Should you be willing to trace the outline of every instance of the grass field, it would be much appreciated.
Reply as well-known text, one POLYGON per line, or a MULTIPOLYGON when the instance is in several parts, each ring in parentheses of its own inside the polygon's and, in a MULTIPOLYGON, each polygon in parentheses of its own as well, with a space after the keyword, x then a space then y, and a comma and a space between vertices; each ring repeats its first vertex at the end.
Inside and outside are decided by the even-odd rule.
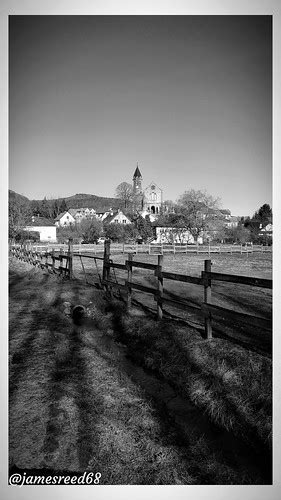
MULTIPOLYGON (((272 291, 267 289, 217 281, 212 283, 212 303, 228 309, 268 319, 272 317, 272 291)), ((261 278, 272 279, 272 254, 253 253, 248 255, 242 254, 217 254, 212 256, 212 271, 216 272, 261 278)), ((257 352, 271 355, 272 349, 272 333, 261 328, 222 320, 216 321, 215 317, 213 322, 214 330, 214 335, 232 340, 253 349, 257 352)), ((204 260, 209 257, 205 255, 174 255, 168 254, 164 256, 163 270, 176 273, 200 277, 204 266, 204 260)), ((203 287, 164 279, 164 298, 175 300, 184 300, 187 304, 200 306, 203 300, 203 287)), ((168 315, 177 317, 187 321, 191 324, 202 330, 203 326, 203 319, 201 313, 187 308, 183 311, 169 304, 164 304, 164 309, 168 315)), ((98 281, 98 271, 102 275, 102 261, 97 260, 96 265, 92 259, 83 258, 82 261, 88 282, 98 281)), ((133 269, 133 281, 147 286, 156 288, 156 279, 152 271, 138 268, 133 269)), ((134 298, 143 306, 156 312, 156 304, 152 295, 141 293, 133 291, 134 298)), ((127 272, 120 270, 111 270, 111 280, 123 284, 127 278, 127 272)), ((81 259, 77 257, 74 260, 74 274, 81 279, 85 279, 85 275, 82 270, 81 259)), ((157 264, 157 256, 142 254, 133 257, 137 261, 157 264)), ((113 254, 112 261, 123 264, 127 255, 113 254)))
MULTIPOLYGON (((128 315, 121 302, 114 299, 105 300, 103 292, 83 284, 82 280, 67 281, 11 258, 10 267, 10 437, 10 470, 36 470, 47 474, 62 471, 73 473, 90 471, 102 473, 101 484, 271 484, 271 360, 220 338, 207 342, 203 340, 198 329, 165 319, 158 322, 134 308, 128 315), (81 326, 73 325, 67 303, 84 305, 88 310, 81 326)), ((253 255, 254 262, 236 261, 238 267, 253 266, 263 264, 265 277, 269 277, 268 254, 259 260, 253 255)), ((192 260, 192 273, 200 273, 203 259, 192 260)), ((177 261, 177 255, 175 261, 171 257, 170 266, 177 265, 183 274, 186 263, 177 261)), ((78 259, 74 266, 74 274, 83 278, 78 259)))

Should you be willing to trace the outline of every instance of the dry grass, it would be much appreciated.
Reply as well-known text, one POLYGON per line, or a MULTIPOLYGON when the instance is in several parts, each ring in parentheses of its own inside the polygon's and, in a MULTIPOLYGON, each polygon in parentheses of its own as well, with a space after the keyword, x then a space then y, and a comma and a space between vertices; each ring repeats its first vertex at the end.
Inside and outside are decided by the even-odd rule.
POLYGON ((251 445, 271 448, 272 428, 272 368, 270 359, 232 344, 222 339, 216 339, 206 342, 196 330, 177 326, 173 323, 168 321, 156 322, 141 318, 126 318, 123 322, 122 334, 120 337, 120 327, 116 327, 116 337, 129 346, 130 357, 158 374, 174 386, 181 394, 189 399, 204 412, 206 412, 215 423, 241 437, 251 445))
POLYGON ((178 393, 208 414, 210 419, 235 432, 239 428, 246 440, 247 429, 253 431, 255 444, 264 443, 269 444, 270 429, 271 381, 269 360, 231 346, 224 341, 203 342, 198 332, 174 328, 167 321, 160 324, 142 317, 129 317, 119 305, 104 302, 103 293, 76 282, 65 282, 13 259, 10 265, 10 464, 24 470, 64 471, 83 472, 87 470, 102 473, 102 484, 261 484, 269 481, 263 470, 252 466, 251 460, 223 456, 219 448, 195 426, 191 431, 179 427, 176 415, 148 393, 145 387, 130 375, 121 347, 115 347, 111 338, 127 343, 130 355, 134 360, 172 384, 178 393), (66 314, 65 302, 87 306, 87 320, 81 328, 74 329, 70 318, 66 314))

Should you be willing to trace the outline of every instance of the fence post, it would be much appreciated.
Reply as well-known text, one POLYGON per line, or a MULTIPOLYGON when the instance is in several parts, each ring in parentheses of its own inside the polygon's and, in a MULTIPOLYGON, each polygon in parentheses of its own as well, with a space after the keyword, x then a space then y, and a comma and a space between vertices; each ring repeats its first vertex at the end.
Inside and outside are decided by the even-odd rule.
POLYGON ((55 251, 53 247, 52 252, 52 269, 54 273, 55 271, 55 251))
MULTIPOLYGON (((109 279, 110 267, 109 268, 110 262, 110 239, 106 239, 104 243, 104 251, 103 268, 103 272, 102 277, 103 281, 107 281, 109 279)), ((108 286, 109 285, 105 284, 105 290, 108 291, 108 286)))
POLYGON ((73 275, 73 238, 71 237, 69 238, 68 249, 68 260, 69 274, 69 278, 72 279, 73 275))
MULTIPOLYGON (((211 260, 205 260, 204 263, 204 269, 205 273, 204 278, 204 303, 207 304, 211 302, 211 275, 206 273, 211 273, 211 260)), ((212 337, 212 332, 211 317, 210 312, 205 318, 205 338, 207 339, 211 339, 212 337)))
POLYGON ((132 267, 133 255, 134 254, 130 253, 128 255, 128 277, 127 282, 128 280, 127 297, 127 309, 129 310, 131 307, 132 293, 132 289, 129 285, 129 284, 132 280, 132 267))
POLYGON ((60 247, 59 254, 59 273, 62 274, 63 270, 62 272, 63 262, 63 247, 60 247))
POLYGON ((158 259, 157 274, 158 280, 157 285, 158 283, 157 309, 157 319, 162 319, 163 315, 163 278, 162 271, 163 259, 163 255, 158 255, 158 259))

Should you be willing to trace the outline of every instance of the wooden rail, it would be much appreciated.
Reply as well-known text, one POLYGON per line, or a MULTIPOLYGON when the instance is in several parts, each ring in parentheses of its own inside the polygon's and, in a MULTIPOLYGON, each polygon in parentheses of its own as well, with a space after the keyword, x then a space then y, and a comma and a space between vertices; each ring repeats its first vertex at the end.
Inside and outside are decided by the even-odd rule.
MULTIPOLYGON (((128 274, 127 279, 121 288, 127 291, 127 305, 130 309, 132 298, 132 290, 136 290, 153 295, 157 303, 157 318, 161 319, 163 315, 163 304, 167 303, 181 309, 197 311, 203 317, 205 326, 205 339, 212 339, 212 321, 214 317, 223 318, 232 322, 246 323, 261 327, 271 331, 272 327, 272 321, 262 317, 255 316, 213 305, 211 301, 211 289, 213 281, 221 281, 255 287, 259 287, 272 289, 272 280, 235 275, 211 272, 211 260, 204 260, 204 270, 199 277, 190 276, 169 272, 163 271, 163 255, 158 255, 158 263, 154 264, 146 263, 133 260, 133 253, 129 254, 129 259, 125 261, 125 264, 117 264, 110 262, 110 243, 105 247, 104 262, 104 269, 107 269, 107 278, 102 279, 105 287, 112 285, 113 283, 109 281, 109 276, 110 268, 114 268, 126 270, 128 274), (192 304, 178 298, 173 298, 165 297, 165 289, 162 282, 166 279, 202 286, 203 286, 203 296, 201 305, 192 304), (133 281, 133 268, 141 268, 153 271, 157 280, 155 288, 142 285, 133 281)), ((118 286, 117 282, 113 286, 118 286)))
MULTIPOLYGON (((243 276, 211 272, 211 260, 205 260, 201 277, 197 277, 163 271, 163 255, 158 253, 156 264, 134 261, 134 253, 130 252, 124 264, 114 263, 110 258, 111 245, 109 240, 105 241, 103 257, 84 255, 88 258, 103 260, 103 269, 101 283, 108 293, 113 286, 125 290, 127 297, 127 306, 130 310, 132 299, 132 291, 135 290, 152 295, 157 303, 157 318, 161 319, 163 315, 163 304, 170 304, 180 309, 196 311, 203 317, 205 326, 205 339, 212 339, 212 323, 214 318, 218 317, 232 322, 245 323, 271 330, 272 326, 272 320, 228 309, 212 304, 211 297, 212 282, 219 281, 269 289, 272 289, 272 280, 243 276), (164 280, 169 280, 203 286, 202 305, 192 304, 178 297, 170 298, 165 296, 164 280), (142 285, 133 281, 133 268, 139 268, 154 271, 156 282, 155 288, 142 285), (110 280, 110 269, 124 270, 127 274, 127 278, 123 284, 110 280)), ((10 246, 11 253, 18 258, 52 272, 64 273, 69 279, 73 277, 73 255, 83 256, 73 252, 72 240, 70 238, 67 253, 63 250, 57 255, 54 250, 50 251, 38 252, 23 246, 10 246), (58 261, 59 266, 55 267, 58 261)))
POLYGON ((23 245, 19 246, 11 246, 10 249, 11 254, 21 260, 29 263, 35 266, 38 266, 42 269, 46 269, 55 273, 63 274, 67 277, 72 278, 72 263, 73 255, 71 243, 71 239, 68 246, 68 252, 66 255, 63 250, 59 254, 55 254, 54 248, 51 252, 47 250, 43 252, 41 250, 40 252, 23 245), (56 262, 58 262, 60 266, 56 267, 56 262))

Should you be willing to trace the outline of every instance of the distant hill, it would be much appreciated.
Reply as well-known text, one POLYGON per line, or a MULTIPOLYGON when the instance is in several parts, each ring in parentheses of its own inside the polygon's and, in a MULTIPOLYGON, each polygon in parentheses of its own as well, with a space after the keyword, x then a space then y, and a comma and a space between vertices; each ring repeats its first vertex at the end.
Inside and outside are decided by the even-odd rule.
MULTIPOLYGON (((123 207, 123 201, 115 198, 102 197, 94 195, 81 193, 71 196, 62 198, 47 200, 48 205, 52 205, 56 200, 59 205, 64 198, 68 209, 73 208, 94 208, 98 212, 102 212, 106 211, 110 208, 116 209, 123 207)), ((19 194, 9 189, 9 200, 14 201, 21 205, 33 205, 37 203, 40 203, 44 200, 30 200, 26 197, 19 194)))
POLYGON ((64 198, 68 208, 80 208, 84 207, 93 208, 98 212, 103 212, 111 208, 117 208, 124 203, 116 198, 100 197, 95 195, 87 194, 79 193, 81 194, 76 194, 72 196, 58 199, 59 204, 64 198))
POLYGON ((19 194, 12 190, 9 190, 9 201, 13 201, 17 203, 19 205, 29 205, 30 201, 27 197, 24 196, 19 194))

